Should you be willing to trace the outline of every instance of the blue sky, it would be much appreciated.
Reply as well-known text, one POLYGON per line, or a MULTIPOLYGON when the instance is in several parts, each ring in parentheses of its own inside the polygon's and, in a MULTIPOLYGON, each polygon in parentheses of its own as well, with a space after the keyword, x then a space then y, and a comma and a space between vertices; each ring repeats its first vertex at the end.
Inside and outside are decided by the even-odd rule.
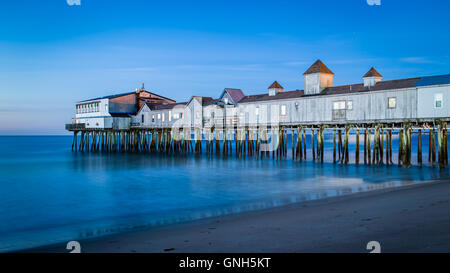
POLYGON ((74 114, 74 102, 96 96, 132 91, 145 81, 147 89, 179 101, 188 100, 191 95, 218 96, 225 87, 242 88, 246 94, 262 93, 276 79, 288 90, 303 89, 303 72, 319 57, 335 74, 335 85, 361 82, 363 74, 374 65, 386 80, 399 78, 443 74, 450 74, 449 49, 450 1, 381 0, 381 6, 369 6, 365 0, 265 1, 215 1, 81 0, 81 5, 69 6, 65 0, 32 1, 2 1, 0 9, 0 134, 64 134, 64 126, 74 114))

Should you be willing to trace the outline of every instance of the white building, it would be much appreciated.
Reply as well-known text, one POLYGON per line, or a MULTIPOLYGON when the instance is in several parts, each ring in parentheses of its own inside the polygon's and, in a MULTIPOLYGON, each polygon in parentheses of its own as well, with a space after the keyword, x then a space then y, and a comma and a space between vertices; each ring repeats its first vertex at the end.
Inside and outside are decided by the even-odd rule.
POLYGON ((372 68, 362 77, 360 83, 338 86, 334 86, 334 73, 319 60, 304 72, 304 90, 287 91, 276 81, 270 85, 266 92, 255 95, 246 95, 239 89, 225 88, 217 99, 209 97, 193 96, 188 102, 179 103, 144 90, 139 92, 127 93, 90 100, 77 103, 77 114, 74 124, 84 124, 85 128, 125 129, 134 128, 170 128, 174 126, 196 128, 251 126, 267 126, 313 124, 342 124, 382 123, 433 121, 437 119, 450 120, 450 75, 423 77, 384 81, 380 73, 372 68))
POLYGON ((136 92, 129 92, 86 100, 76 103, 76 113, 72 123, 65 126, 69 130, 92 129, 106 129, 125 130, 130 128, 132 118, 141 107, 147 103, 151 103, 155 105, 173 104, 175 101, 145 90, 143 85, 142 89, 137 89, 136 92))

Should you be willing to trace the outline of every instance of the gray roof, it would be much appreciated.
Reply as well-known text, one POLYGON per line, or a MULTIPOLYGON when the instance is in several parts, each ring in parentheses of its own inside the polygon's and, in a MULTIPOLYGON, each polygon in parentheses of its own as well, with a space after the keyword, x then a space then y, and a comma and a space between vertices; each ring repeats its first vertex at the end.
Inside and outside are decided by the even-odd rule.
POLYGON ((362 93, 363 92, 388 90, 408 88, 446 84, 450 84, 450 75, 444 75, 424 77, 420 77, 377 82, 374 87, 365 87, 363 83, 330 87, 324 89, 321 93, 305 95, 303 90, 298 90, 286 92, 280 92, 274 96, 270 96, 266 93, 255 95, 246 96, 239 102, 241 103, 263 101, 268 101, 282 99, 287 99, 300 97, 313 96, 333 95, 340 94, 362 93))
POLYGON ((126 92, 128 93, 123 93, 112 95, 105 96, 101 97, 93 98, 94 99, 89 99, 81 101, 78 102, 85 102, 89 101, 105 99, 109 99, 131 94, 135 93, 137 92, 126 92))
POLYGON ((163 110, 172 109, 176 106, 181 105, 185 105, 188 103, 186 102, 179 102, 181 103, 176 103, 162 104, 158 104, 146 103, 148 107, 152 110, 163 110))
POLYGON ((446 84, 450 84, 450 74, 446 75, 432 76, 425 77, 421 77, 419 81, 417 82, 415 86, 417 87, 424 86, 437 85, 446 84))
POLYGON ((229 88, 225 88, 224 91, 228 93, 234 102, 234 103, 238 103, 244 96, 245 98, 245 96, 241 89, 229 88))
POLYGON ((265 93, 266 94, 252 95, 246 96, 242 99, 241 99, 240 103, 244 103, 262 101, 268 101, 282 99, 288 99, 297 98, 303 96, 304 93, 303 90, 294 90, 296 91, 292 91, 280 92, 273 96, 269 96, 269 94, 265 93))

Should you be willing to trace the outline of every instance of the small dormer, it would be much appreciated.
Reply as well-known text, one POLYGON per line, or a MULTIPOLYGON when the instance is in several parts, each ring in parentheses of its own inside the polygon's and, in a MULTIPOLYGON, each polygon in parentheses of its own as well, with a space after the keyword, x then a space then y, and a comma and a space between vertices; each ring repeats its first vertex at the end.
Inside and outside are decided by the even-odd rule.
POLYGON ((369 87, 369 88, 376 85, 376 83, 381 81, 383 77, 382 76, 373 66, 363 77, 364 83, 364 87, 369 87))
POLYGON ((318 94, 326 88, 333 86, 334 74, 326 65, 321 62, 321 60, 317 60, 304 74, 304 90, 305 94, 318 94))
POLYGON ((283 87, 276 81, 275 81, 268 87, 269 95, 270 96, 274 96, 279 93, 283 91, 283 87))

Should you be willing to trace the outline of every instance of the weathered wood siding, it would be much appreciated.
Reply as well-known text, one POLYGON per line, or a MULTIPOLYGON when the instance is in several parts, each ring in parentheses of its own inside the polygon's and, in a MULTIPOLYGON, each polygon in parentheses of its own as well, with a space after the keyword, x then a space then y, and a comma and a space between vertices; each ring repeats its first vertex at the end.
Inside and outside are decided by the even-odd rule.
POLYGON ((418 99, 420 103, 418 105, 418 116, 424 118, 435 118, 450 117, 450 86, 445 86, 423 87, 418 88, 418 99), (441 94, 443 100, 442 105, 439 109, 435 105, 435 99, 437 94, 441 94))

